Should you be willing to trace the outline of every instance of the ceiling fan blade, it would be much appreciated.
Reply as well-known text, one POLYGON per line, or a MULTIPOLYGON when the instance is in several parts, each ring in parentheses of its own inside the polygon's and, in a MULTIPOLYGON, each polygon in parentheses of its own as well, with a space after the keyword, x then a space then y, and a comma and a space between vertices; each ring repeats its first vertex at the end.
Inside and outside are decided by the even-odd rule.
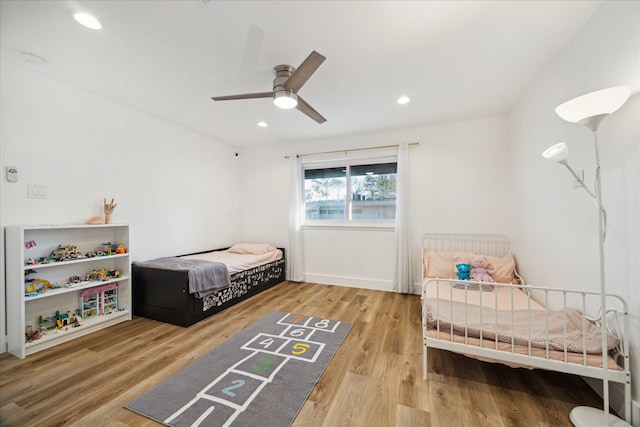
POLYGON ((262 98, 273 97, 273 92, 263 92, 259 93, 255 93, 235 95, 215 97, 211 97, 215 101, 234 100, 245 99, 262 98))
POLYGON ((298 96, 298 103, 296 107, 297 109, 311 118, 317 122, 321 124, 327 120, 321 115, 312 107, 308 103, 298 96))
POLYGON ((324 61, 327 58, 315 51, 313 51, 291 75, 284 84, 285 88, 292 90, 295 94, 300 89, 324 61))

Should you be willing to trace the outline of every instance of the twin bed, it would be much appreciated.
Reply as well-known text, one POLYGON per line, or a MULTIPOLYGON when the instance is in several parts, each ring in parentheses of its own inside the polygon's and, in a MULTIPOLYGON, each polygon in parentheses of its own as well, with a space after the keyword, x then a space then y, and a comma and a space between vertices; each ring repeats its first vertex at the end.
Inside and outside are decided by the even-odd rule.
POLYGON ((228 248, 177 257, 170 257, 140 262, 134 262, 132 266, 133 286, 133 310, 136 315, 186 327, 190 326, 247 298, 265 290, 285 280, 286 263, 283 249, 269 244, 241 243, 228 248))
MULTIPOLYGON (((502 363, 514 367, 538 368, 568 373, 620 384, 624 391, 624 417, 629 423, 631 411, 631 388, 628 345, 624 338, 627 312, 626 302, 616 295, 607 295, 607 312, 603 319, 598 309, 601 296, 596 292, 526 285, 516 271, 514 258, 509 249, 509 241, 502 235, 424 234, 423 240, 422 324, 423 328, 423 371, 425 380, 428 375, 428 349, 435 348, 454 352, 486 361, 502 363), (485 283, 457 279, 455 264, 466 263, 475 254, 486 256, 495 269, 493 276, 496 283, 485 283), (594 319, 584 315, 594 308, 597 313, 594 319), (606 336, 606 351, 602 351, 602 333, 606 336)), ((604 401, 608 408, 608 385, 604 401)))

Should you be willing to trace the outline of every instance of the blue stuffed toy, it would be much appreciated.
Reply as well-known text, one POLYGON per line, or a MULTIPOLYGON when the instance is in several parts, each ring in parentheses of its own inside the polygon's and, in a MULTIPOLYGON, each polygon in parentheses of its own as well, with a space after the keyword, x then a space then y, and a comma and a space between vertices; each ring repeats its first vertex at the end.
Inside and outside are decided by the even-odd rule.
POLYGON ((466 264, 462 263, 460 264, 456 264, 457 273, 457 278, 460 280, 469 280, 470 278, 470 271, 471 267, 470 264, 466 264))

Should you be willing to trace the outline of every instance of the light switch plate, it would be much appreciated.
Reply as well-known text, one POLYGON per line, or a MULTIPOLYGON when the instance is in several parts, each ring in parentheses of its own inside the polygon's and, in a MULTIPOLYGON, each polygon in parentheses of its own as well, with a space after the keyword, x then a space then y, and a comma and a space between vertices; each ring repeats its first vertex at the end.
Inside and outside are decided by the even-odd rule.
POLYGON ((28 198, 35 199, 47 199, 48 197, 48 189, 46 185, 28 185, 28 198))

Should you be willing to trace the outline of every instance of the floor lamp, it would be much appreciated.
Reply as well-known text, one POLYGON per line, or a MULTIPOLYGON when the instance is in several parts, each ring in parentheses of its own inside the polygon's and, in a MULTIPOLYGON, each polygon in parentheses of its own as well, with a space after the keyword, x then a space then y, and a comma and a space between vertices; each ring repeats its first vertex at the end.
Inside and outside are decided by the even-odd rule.
MULTIPOLYGON (((549 160, 557 161, 569 170, 583 189, 594 199, 599 212, 598 218, 599 262, 601 295, 600 320, 603 328, 602 339, 602 346, 603 368, 606 377, 607 363, 607 343, 604 328, 606 320, 606 294, 604 266, 604 242, 606 235, 606 212, 603 206, 602 198, 597 131, 600 124, 604 118, 616 111, 626 102, 630 95, 630 88, 625 86, 619 86, 593 92, 570 100, 557 107, 555 111, 564 120, 586 126, 593 133, 595 158, 595 186, 593 190, 588 188, 581 177, 570 167, 567 160, 568 154, 568 147, 562 142, 551 147, 543 152, 543 157, 549 160)), ((609 413, 609 391, 608 380, 605 376, 603 380, 603 390, 604 410, 585 406, 580 406, 573 409, 570 414, 570 420, 576 427, 607 426, 623 427, 631 425, 614 415, 609 413)))

